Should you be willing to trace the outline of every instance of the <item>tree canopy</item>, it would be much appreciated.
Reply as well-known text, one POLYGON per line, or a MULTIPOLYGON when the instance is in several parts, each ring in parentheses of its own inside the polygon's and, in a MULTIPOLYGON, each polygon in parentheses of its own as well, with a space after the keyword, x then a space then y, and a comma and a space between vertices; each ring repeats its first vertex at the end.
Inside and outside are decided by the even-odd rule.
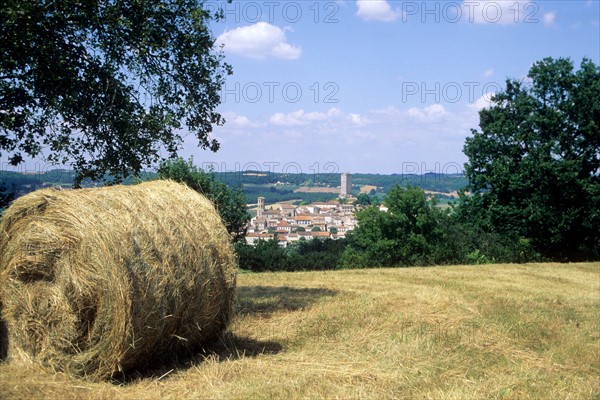
POLYGON ((423 189, 416 187, 406 187, 396 186, 386 194, 384 203, 388 208, 388 212, 380 211, 378 207, 372 206, 356 212, 357 226, 352 233, 349 246, 344 254, 343 263, 348 267, 383 267, 417 265, 426 265, 436 262, 433 258, 434 246, 440 233, 438 229, 439 221, 443 216, 442 212, 431 203, 427 199, 423 189))
POLYGON ((465 170, 473 196, 466 198, 460 210, 465 218, 478 221, 489 231, 517 234, 521 237, 530 239, 534 248, 547 258, 558 260, 598 259, 600 253, 600 68, 585 58, 576 72, 571 60, 562 58, 557 59, 547 58, 531 66, 527 81, 511 79, 506 81, 506 89, 493 97, 491 106, 480 111, 480 130, 472 130, 472 136, 467 139, 463 150, 469 159, 465 170))
POLYGON ((26 156, 43 157, 49 162, 71 164, 77 172, 76 184, 85 178, 98 179, 109 173, 117 181, 164 158, 175 156, 182 141, 182 132, 195 134, 201 147, 216 151, 220 144, 209 136, 214 126, 225 122, 215 109, 220 102, 220 91, 226 76, 231 73, 231 67, 224 62, 222 53, 214 48, 214 39, 208 27, 209 21, 219 18, 219 14, 203 9, 201 0, 109 0, 105 1, 83 0, 8 0, 0 8, 0 138, 0 155, 7 155, 11 164, 18 165, 26 156))

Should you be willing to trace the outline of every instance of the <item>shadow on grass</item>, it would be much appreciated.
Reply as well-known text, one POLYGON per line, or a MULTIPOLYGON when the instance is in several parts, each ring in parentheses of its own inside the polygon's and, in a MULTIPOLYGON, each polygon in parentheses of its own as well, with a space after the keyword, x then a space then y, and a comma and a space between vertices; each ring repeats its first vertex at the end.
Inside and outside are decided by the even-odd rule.
POLYGON ((143 368, 129 371, 123 374, 116 374, 112 377, 111 382, 117 385, 127 385, 139 382, 141 380, 161 380, 174 373, 179 373, 184 372, 193 367, 201 365, 206 362, 222 362, 263 355, 277 354, 283 350, 283 345, 273 341, 258 340, 248 337, 243 337, 227 332, 219 338, 206 344, 195 352, 191 352, 187 354, 179 355, 175 358, 161 362, 155 362, 143 368))
MULTIPOLYGON (((277 341, 269 340, 258 340, 253 337, 257 332, 252 331, 241 335, 227 332, 218 339, 203 346, 200 350, 168 361, 164 360, 125 375, 113 377, 113 384, 126 385, 145 379, 163 379, 176 372, 182 372, 206 362, 220 362, 280 353, 283 349, 283 345, 277 341)), ((296 311, 308 308, 324 297, 332 297, 338 294, 337 291, 324 288, 307 288, 264 286, 237 287, 237 314, 241 317, 259 314, 269 315, 279 311, 296 311)), ((268 335, 269 326, 265 325, 260 327, 268 335)))
POLYGON ((332 297, 338 294, 338 291, 324 288, 309 288, 260 286, 249 286, 237 288, 237 314, 241 316, 259 313, 268 314, 280 311, 295 311, 304 309, 309 307, 318 301, 321 297, 332 297))

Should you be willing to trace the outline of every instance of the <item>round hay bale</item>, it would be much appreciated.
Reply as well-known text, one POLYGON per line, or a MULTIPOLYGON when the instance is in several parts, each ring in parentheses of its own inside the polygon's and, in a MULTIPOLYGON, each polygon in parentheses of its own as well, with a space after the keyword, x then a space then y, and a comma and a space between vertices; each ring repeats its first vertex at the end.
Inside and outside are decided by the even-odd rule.
POLYGON ((105 379, 115 374, 196 350, 202 343, 215 338, 224 331, 232 314, 235 291, 236 264, 230 237, 212 203, 203 196, 185 186, 169 181, 154 181, 135 185, 76 190, 41 189, 19 198, 5 211, 0 228, 0 303, 6 328, 0 341, 8 342, 8 360, 35 361, 62 371, 95 379, 105 379))

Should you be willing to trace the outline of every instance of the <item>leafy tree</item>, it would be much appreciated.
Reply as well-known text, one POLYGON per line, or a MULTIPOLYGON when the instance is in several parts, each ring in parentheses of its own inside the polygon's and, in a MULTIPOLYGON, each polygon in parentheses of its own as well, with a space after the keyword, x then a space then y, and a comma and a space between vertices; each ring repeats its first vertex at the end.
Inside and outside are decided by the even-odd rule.
POLYGON ((311 230, 311 232, 321 232, 321 231, 320 227, 316 226, 314 226, 311 230))
POLYGON ((372 202, 371 198, 368 194, 364 193, 360 193, 357 197, 356 201, 354 203, 355 205, 360 206, 367 206, 372 204, 372 202))
POLYGON ((487 232, 505 234, 529 239, 532 246, 546 258, 558 260, 588 260, 600 258, 600 68, 591 61, 584 58, 578 71, 574 71, 573 63, 568 59, 547 58, 532 65, 528 75, 529 82, 510 79, 506 81, 506 89, 494 96, 490 107, 480 111, 480 130, 472 130, 472 136, 467 138, 464 151, 470 161, 464 166, 469 183, 468 189, 474 194, 470 197, 462 196, 463 204, 458 210, 466 221, 475 222, 487 232))
POLYGON ((221 125, 225 121, 215 109, 220 102, 220 91, 226 76, 231 73, 231 67, 223 61, 223 54, 214 48, 214 39, 208 27, 209 22, 221 16, 203 9, 201 0, 104 1, 82 0, 23 0, 4 2, 0 10, 0 133, 0 153, 7 153, 12 166, 21 163, 25 156, 37 157, 44 156, 48 162, 63 163, 70 162, 76 171, 76 186, 86 178, 97 180, 109 172, 116 182, 161 160, 161 149, 174 158, 183 139, 180 132, 192 132, 202 147, 217 151, 220 143, 210 137, 213 125, 221 125))
POLYGON ((232 236, 233 241, 238 241, 243 239, 246 233, 246 223, 250 217, 247 211, 244 193, 240 188, 233 189, 228 187, 225 183, 216 179, 214 173, 207 173, 193 165, 193 159, 186 161, 182 158, 176 158, 176 159, 164 161, 161 165, 158 171, 159 178, 172 180, 186 184, 192 189, 204 195, 214 203, 228 231, 232 236))
POLYGON ((369 207, 356 213, 357 227, 350 237, 350 245, 343 257, 342 264, 346 267, 384 267, 404 265, 428 265, 436 262, 434 248, 440 234, 438 227, 442 212, 427 200, 423 189, 410 186, 406 188, 395 186, 386 194, 385 203, 390 211, 384 212, 375 207, 369 207))
POLYGON ((338 228, 336 226, 332 226, 329 228, 329 232, 333 235, 334 235, 338 233, 338 228))
POLYGON ((288 248, 287 271, 317 270, 330 270, 334 269, 338 266, 340 258, 345 248, 347 243, 344 239, 334 240, 328 238, 323 240, 316 238, 311 240, 300 242, 288 248))
POLYGON ((0 184, 0 218, 2 215, 4 210, 10 203, 15 197, 15 187, 13 183, 12 191, 8 189, 5 184, 1 183, 0 184))
POLYGON ((281 248, 278 243, 278 241, 275 237, 268 240, 258 240, 254 246, 246 244, 245 242, 239 242, 235 244, 235 249, 238 256, 239 264, 239 268, 250 270, 255 272, 274 271, 279 271, 286 270, 287 266, 287 258, 285 249, 281 248))

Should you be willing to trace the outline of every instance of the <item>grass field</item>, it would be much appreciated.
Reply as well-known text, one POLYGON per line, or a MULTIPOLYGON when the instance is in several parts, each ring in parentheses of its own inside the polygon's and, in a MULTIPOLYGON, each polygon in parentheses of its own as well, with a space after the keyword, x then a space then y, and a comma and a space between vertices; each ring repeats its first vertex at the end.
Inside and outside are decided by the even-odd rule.
POLYGON ((202 399, 225 398, 280 399, 303 398, 511 399, 600 399, 600 263, 466 266, 294 273, 240 274, 238 281, 238 318, 222 341, 207 348, 204 353, 141 376, 133 376, 125 383, 92 383, 32 367, 0 364, 0 398, 113 399, 202 399))

